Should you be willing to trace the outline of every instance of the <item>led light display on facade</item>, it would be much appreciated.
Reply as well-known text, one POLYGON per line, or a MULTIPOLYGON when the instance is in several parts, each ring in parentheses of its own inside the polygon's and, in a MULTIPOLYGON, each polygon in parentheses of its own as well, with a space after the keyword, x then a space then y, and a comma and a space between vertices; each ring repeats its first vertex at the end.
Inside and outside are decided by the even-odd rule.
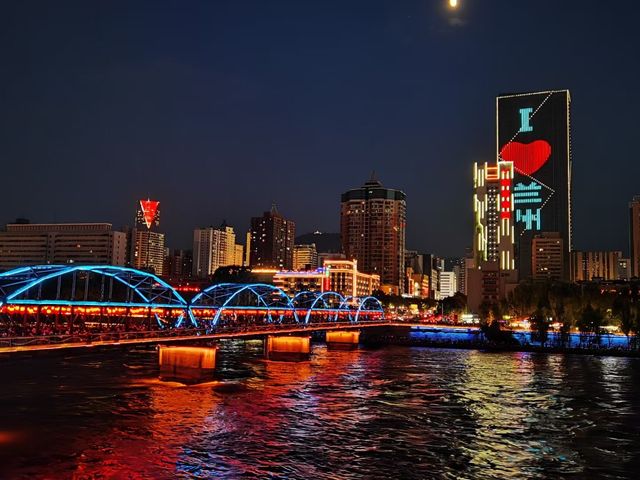
POLYGON ((513 220, 515 228, 515 246, 518 269, 521 279, 531 275, 531 241, 536 234, 542 232, 559 232, 564 242, 564 276, 568 278, 569 248, 571 244, 571 165, 569 123, 570 93, 566 90, 501 96, 497 98, 497 149, 499 162, 512 162, 514 170, 513 187, 513 220))
POLYGON ((137 213, 137 222, 139 226, 146 226, 147 229, 151 229, 152 226, 159 226, 159 218, 160 214, 159 205, 160 201, 148 200, 139 200, 139 207, 137 213))

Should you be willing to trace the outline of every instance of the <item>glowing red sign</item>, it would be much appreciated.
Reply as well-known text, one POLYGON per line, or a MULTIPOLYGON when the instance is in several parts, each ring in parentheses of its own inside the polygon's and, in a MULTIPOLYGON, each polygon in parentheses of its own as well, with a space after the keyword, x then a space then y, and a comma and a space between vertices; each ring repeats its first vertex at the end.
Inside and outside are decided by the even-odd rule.
POLYGON ((501 191, 500 192, 500 219, 511 219, 511 180, 508 178, 504 178, 500 180, 501 191))
POLYGON ((157 222, 157 218, 159 205, 160 201, 144 200, 140 200, 140 206, 144 222, 147 228, 151 228, 151 225, 155 222, 157 222))
POLYGON ((546 140, 537 140, 527 144, 513 141, 506 144, 502 149, 499 156, 506 161, 512 161, 516 170, 527 175, 531 175, 541 168, 547 161, 551 154, 551 146, 546 140))

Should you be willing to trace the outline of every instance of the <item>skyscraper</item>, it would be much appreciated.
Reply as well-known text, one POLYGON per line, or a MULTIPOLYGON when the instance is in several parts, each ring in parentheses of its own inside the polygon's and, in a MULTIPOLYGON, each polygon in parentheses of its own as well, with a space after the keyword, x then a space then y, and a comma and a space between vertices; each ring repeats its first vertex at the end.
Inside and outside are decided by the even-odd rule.
POLYGON ((513 164, 514 175, 512 191, 513 199, 513 222, 515 229, 515 248, 516 266, 520 278, 532 277, 532 241, 535 235, 545 232, 557 232, 562 240, 562 279, 569 280, 569 253, 572 247, 571 228, 571 153, 570 130, 570 95, 568 90, 560 90, 499 96, 496 101, 497 113, 497 154, 499 163, 508 162, 513 164))
POLYGON ((165 235, 155 230, 159 227, 159 220, 160 216, 159 201, 148 200, 140 200, 138 206, 136 213, 136 222, 135 227, 131 230, 129 243, 130 247, 130 263, 135 268, 151 271, 158 275, 162 275, 165 262, 165 235))
POLYGON ((513 200, 512 196, 513 162, 500 162, 495 166, 474 164, 474 219, 475 223, 474 242, 474 258, 476 266, 480 266, 482 262, 498 262, 501 270, 511 270, 515 269, 514 248, 514 229, 512 221, 512 208, 513 200))
POLYGON ((277 210, 274 203, 270 211, 264 213, 262 217, 255 217, 251 218, 250 261, 250 267, 272 268, 283 270, 291 270, 293 266, 293 254, 295 234, 295 222, 285 219, 277 210))
POLYGON ((640 196, 634 196, 629 205, 630 222, 629 226, 630 232, 630 245, 631 275, 633 277, 640 277, 640 196))
POLYGON ((219 228, 209 227, 195 229, 193 235, 193 276, 201 278, 213 275, 219 267, 237 265, 242 267, 242 246, 236 244, 236 236, 233 228, 224 223, 219 228))
POLYGON ((404 292, 404 270, 406 214, 406 195, 400 190, 384 188, 380 182, 372 178, 361 187, 344 192, 341 197, 341 240, 343 252, 349 260, 356 259, 360 270, 366 273, 381 275, 381 289, 398 294, 404 292))

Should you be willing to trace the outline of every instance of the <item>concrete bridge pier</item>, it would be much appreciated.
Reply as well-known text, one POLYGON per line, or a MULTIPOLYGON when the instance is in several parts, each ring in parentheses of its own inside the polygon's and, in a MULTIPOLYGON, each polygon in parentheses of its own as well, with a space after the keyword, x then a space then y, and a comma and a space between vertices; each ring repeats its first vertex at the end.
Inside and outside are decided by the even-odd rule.
POLYGON ((270 360, 281 361, 304 361, 309 360, 311 348, 311 336, 280 336, 270 335, 266 337, 264 345, 265 357, 270 360))
POLYGON ((217 347, 175 346, 169 346, 159 345, 159 356, 160 378, 163 380, 173 380, 185 383, 196 383, 211 380, 215 369, 216 359, 217 347))
POLYGON ((330 330, 326 332, 326 343, 328 348, 331 349, 349 350, 358 348, 360 336, 360 330, 330 330))

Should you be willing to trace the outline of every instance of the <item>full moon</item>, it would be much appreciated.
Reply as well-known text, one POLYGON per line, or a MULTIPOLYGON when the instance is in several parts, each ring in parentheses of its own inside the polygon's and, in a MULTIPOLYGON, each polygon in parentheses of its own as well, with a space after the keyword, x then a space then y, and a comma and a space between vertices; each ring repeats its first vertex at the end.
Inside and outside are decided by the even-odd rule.
POLYGON ((449 3, 450 7, 455 8, 458 6, 458 0, 449 0, 449 3))

